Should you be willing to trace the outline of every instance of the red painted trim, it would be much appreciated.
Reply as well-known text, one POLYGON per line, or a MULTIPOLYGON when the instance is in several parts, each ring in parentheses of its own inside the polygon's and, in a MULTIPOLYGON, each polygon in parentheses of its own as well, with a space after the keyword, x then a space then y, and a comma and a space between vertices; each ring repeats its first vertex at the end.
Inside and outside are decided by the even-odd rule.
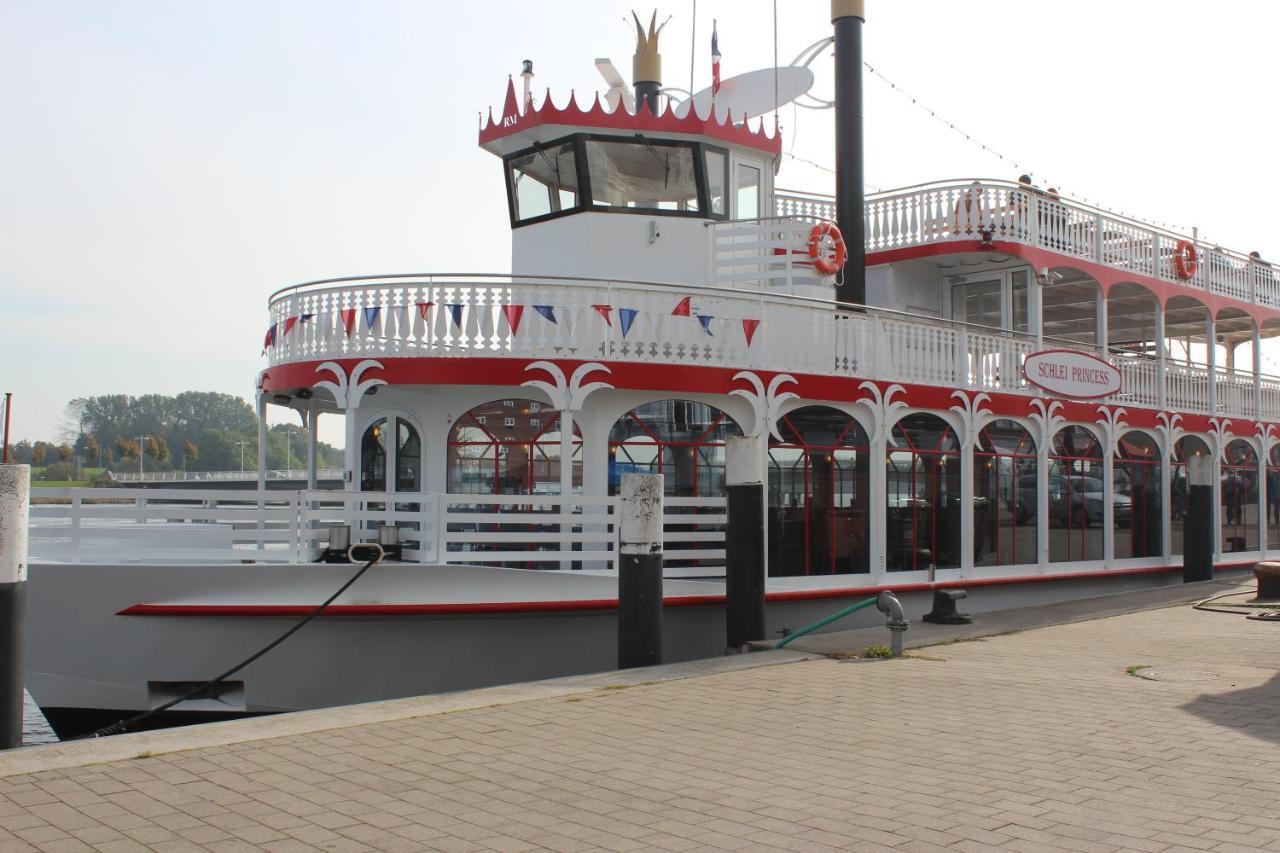
POLYGON ((1109 363, 1101 359, 1081 351, 1058 348, 1029 353, 1024 360, 1023 367, 1023 376, 1031 384, 1056 397, 1080 400, 1094 400, 1120 393, 1123 389, 1123 377, 1119 370, 1109 363), (1051 355, 1055 353, 1065 353, 1073 356, 1086 358, 1095 361, 1116 377, 1116 389, 1089 396, 1071 395, 1044 385, 1032 378, 1026 368, 1026 363, 1037 356, 1051 355))
MULTIPOLYGON (((499 615, 616 610, 618 599, 583 599, 563 601, 473 602, 445 604, 408 603, 400 604, 331 605, 324 615, 359 617, 481 615, 499 615)), ((784 591, 766 594, 769 602, 803 601, 868 596, 887 589, 899 593, 1075 580, 1099 579, 1174 572, 1183 570, 1180 565, 998 578, 974 578, 931 583, 925 582, 876 586, 784 591)), ((315 609, 313 605, 255 605, 135 604, 118 611, 115 615, 245 618, 278 618, 306 616, 315 609)), ((726 601, 725 595, 667 596, 663 606, 670 608, 721 605, 726 601)), ((1250 567, 1254 562, 1216 564, 1215 571, 1250 567)))

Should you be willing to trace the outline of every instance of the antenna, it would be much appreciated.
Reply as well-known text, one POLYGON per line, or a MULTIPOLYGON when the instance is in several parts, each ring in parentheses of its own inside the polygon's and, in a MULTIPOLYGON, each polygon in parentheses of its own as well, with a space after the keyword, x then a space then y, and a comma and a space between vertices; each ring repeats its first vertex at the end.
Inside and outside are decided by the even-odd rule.
POLYGON ((523 60, 521 76, 523 79, 523 108, 525 112, 529 111, 532 105, 531 84, 532 79, 534 76, 532 60, 523 60))
POLYGON ((611 110, 616 109, 620 99, 629 113, 635 113, 634 96, 625 80, 609 58, 596 58, 595 66, 609 87, 605 94, 605 100, 611 110))

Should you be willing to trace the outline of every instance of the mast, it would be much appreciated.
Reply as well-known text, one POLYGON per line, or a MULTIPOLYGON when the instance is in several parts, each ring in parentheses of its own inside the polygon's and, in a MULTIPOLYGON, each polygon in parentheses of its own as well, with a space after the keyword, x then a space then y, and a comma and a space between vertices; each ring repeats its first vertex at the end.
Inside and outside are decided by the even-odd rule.
POLYGON ((837 290, 837 300, 844 303, 866 304, 865 266, 863 108, 862 69, 862 29, 865 18, 864 0, 830 0, 835 43, 836 206, 837 224, 845 242, 847 255, 837 290))

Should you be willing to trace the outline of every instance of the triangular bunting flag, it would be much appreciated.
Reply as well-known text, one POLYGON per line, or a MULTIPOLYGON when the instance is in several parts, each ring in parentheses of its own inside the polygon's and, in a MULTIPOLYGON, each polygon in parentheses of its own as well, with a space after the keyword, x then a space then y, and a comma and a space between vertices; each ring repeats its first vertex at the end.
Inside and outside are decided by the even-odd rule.
POLYGON ((558 324, 553 307, 546 305, 533 305, 532 308, 540 315, 553 324, 558 324))
POLYGON ((366 326, 371 330, 375 329, 375 324, 377 323, 380 311, 380 307, 365 307, 363 310, 366 326))
POLYGON ((612 306, 605 304, 596 304, 591 306, 606 322, 607 325, 612 326, 611 314, 612 306))
POLYGON ((750 347, 752 343, 754 335, 761 321, 757 319, 743 319, 742 324, 748 347, 750 347))
POLYGON ((299 322, 304 323, 308 322, 314 318, 314 313, 304 313, 299 316, 299 322))
POLYGON ((503 315, 505 316, 511 329, 513 335, 518 333, 519 328, 525 306, 521 305, 501 305, 503 315))
POLYGON ((340 314, 343 327, 347 336, 350 337, 354 328, 357 311, 357 308, 340 309, 340 314))
POLYGON ((691 297, 686 296, 677 305, 672 312, 672 316, 691 316, 691 297))
POLYGON ((263 351, 264 353, 274 344, 276 336, 277 324, 273 323, 269 327, 264 338, 263 351))
POLYGON ((624 340, 638 313, 637 309, 619 308, 620 326, 624 340))
POLYGON ((700 315, 696 315, 707 335, 711 336, 713 334, 710 328, 710 324, 714 317, 707 315, 698 314, 700 315))
POLYGON ((297 323, 299 318, 295 316, 286 318, 283 330, 283 336, 286 336, 290 333, 297 323))
POLYGON ((454 323, 456 327, 461 328, 461 324, 463 305, 461 304, 446 304, 445 307, 449 311, 454 323))
POLYGON ((430 310, 434 304, 434 302, 426 301, 428 302, 417 302, 416 304, 419 315, 424 321, 429 319, 430 310))

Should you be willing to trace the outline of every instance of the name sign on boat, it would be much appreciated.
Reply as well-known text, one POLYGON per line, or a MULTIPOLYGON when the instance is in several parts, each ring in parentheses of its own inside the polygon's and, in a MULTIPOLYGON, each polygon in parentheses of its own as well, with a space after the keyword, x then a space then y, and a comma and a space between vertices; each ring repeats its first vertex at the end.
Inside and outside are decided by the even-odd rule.
POLYGON ((1114 366, 1100 359, 1082 352, 1071 350, 1049 350, 1029 354, 1023 363, 1024 375, 1030 383, 1052 394, 1072 399, 1096 399, 1116 393, 1121 389, 1121 374, 1114 366))

